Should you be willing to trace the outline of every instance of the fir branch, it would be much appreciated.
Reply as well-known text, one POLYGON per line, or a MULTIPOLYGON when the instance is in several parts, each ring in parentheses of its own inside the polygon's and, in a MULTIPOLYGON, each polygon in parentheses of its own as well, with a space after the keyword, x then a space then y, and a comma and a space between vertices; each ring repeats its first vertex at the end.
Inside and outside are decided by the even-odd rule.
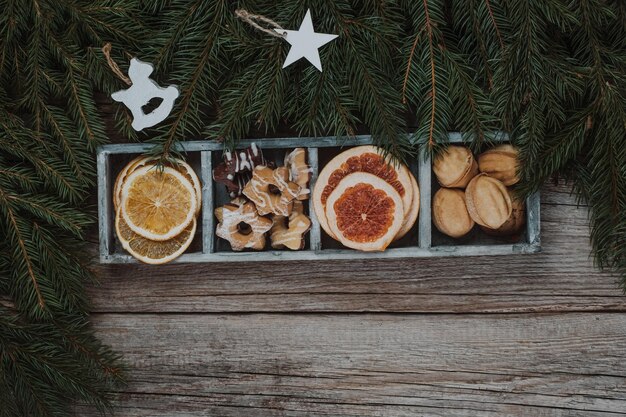
MULTIPOLYGON (((412 151, 412 147, 404 131, 405 122, 402 117, 402 103, 399 74, 387 72, 389 66, 394 67, 398 64, 396 50, 399 38, 394 26, 385 25, 383 16, 371 16, 367 19, 354 16, 351 16, 350 6, 341 2, 330 2, 329 12, 337 27, 335 33, 341 33, 337 45, 341 48, 338 56, 345 57, 347 66, 346 83, 352 92, 354 101, 376 143, 388 153, 403 161, 412 151)), ((386 12, 398 17, 399 9, 390 6, 386 12)), ((366 2, 362 8, 378 9, 370 3, 366 2)))
POLYGON ((405 73, 404 79, 402 87, 402 103, 407 105, 407 99, 406 94, 407 90, 407 86, 413 62, 413 60, 420 37, 423 31, 423 29, 416 34, 410 50, 406 68, 405 73))
POLYGON ((7 233, 13 247, 13 256, 17 274, 27 277, 30 281, 34 292, 36 296, 37 302, 39 309, 34 311, 35 316, 43 314, 46 308, 46 304, 42 295, 31 256, 31 252, 27 249, 26 244, 27 239, 20 227, 18 223, 17 216, 9 201, 6 197, 3 191, 0 190, 0 210, 7 220, 7 224, 3 228, 7 233))
POLYGON ((0 385, 6 386, 6 391, 11 393, 10 401, 4 403, 0 415, 15 417, 26 415, 46 416, 51 415, 57 416, 70 415, 72 404, 68 399, 77 398, 94 405, 103 412, 110 407, 110 390, 120 386, 122 381, 119 377, 120 366, 118 357, 91 336, 91 330, 84 320, 60 314, 54 322, 41 322, 25 323, 15 310, 0 307, 0 376, 0 385))
MULTIPOLYGON (((452 3, 452 31, 455 39, 450 39, 448 43, 458 45, 458 49, 467 56, 467 62, 474 68, 474 72, 477 82, 484 88, 491 90, 493 83, 493 64, 505 47, 504 43, 491 1, 487 0, 470 0, 469 4, 464 0, 459 0, 452 3)), ((495 8, 501 8, 498 0, 494 0, 495 8)))
POLYGON ((189 116, 191 100, 205 68, 209 64, 210 52, 212 45, 212 41, 208 41, 200 54, 196 67, 192 73, 189 83, 184 90, 182 99, 180 103, 181 109, 175 117, 167 133, 159 151, 163 154, 165 161, 170 159, 173 146, 179 139, 177 135, 181 129, 184 131, 184 119, 189 116))
POLYGON ((159 10, 159 16, 164 15, 170 17, 176 22, 169 31, 162 31, 162 24, 157 18, 154 24, 162 35, 155 37, 152 52, 157 69, 165 70, 174 68, 169 77, 181 86, 181 96, 178 100, 176 113, 170 117, 162 128, 157 129, 157 135, 152 141, 158 145, 154 150, 154 154, 160 154, 163 160, 171 158, 175 144, 184 138, 199 136, 205 128, 208 115, 213 104, 213 92, 216 88, 216 80, 220 78, 221 71, 224 67, 220 64, 223 60, 219 53, 221 45, 219 38, 226 24, 233 21, 228 0, 221 0, 212 2, 194 1, 190 6, 187 1, 178 0, 164 5, 159 10))
MULTIPOLYGON (((485 92, 487 86, 481 85, 481 76, 467 63, 471 58, 458 49, 464 34, 456 35, 449 28, 472 26, 471 16, 460 23, 451 22, 443 13, 443 5, 439 1, 425 1, 419 3, 409 2, 403 5, 411 22, 412 43, 409 49, 407 42, 405 49, 407 53, 405 75, 405 101, 416 115, 417 130, 415 134, 418 142, 423 143, 427 152, 436 152, 447 142, 447 131, 454 130, 464 132, 465 136, 476 138, 471 145, 479 148, 486 136, 486 132, 494 129, 497 121, 492 115, 492 104, 485 92)), ((451 15, 456 16, 461 12, 453 10, 451 15)), ((489 46, 489 54, 493 54, 493 47, 489 46)), ((465 36, 472 36, 470 28, 465 36)), ((474 45, 481 42, 475 41, 467 43, 474 45)), ((488 61, 483 56, 477 61, 488 61)))
POLYGON ((114 85, 108 73, 88 59, 92 47, 100 47, 103 39, 122 42, 126 48, 133 48, 135 36, 128 36, 135 2, 131 0, 74 0, 67 2, 44 0, 22 1, 0 0, 0 110, 0 234, 6 238, 0 242, 0 297, 9 300, 10 308, 0 308, 0 416, 70 416, 73 400, 95 404, 102 412, 110 408, 109 393, 120 381, 119 359, 97 340, 86 323, 87 302, 83 284, 92 278, 85 265, 81 242, 84 229, 93 219, 86 212, 85 198, 94 180, 94 148, 105 140, 104 128, 93 99, 94 85, 110 90, 114 85))
MULTIPOLYGON (((502 49, 504 49, 504 42, 496 21, 495 16, 493 10, 491 6, 490 0, 483 0, 485 1, 485 5, 487 9, 496 34, 497 38, 502 49)), ((478 36, 477 32, 476 35, 478 36)))
POLYGON ((22 122, 13 116, 7 113, 3 113, 0 108, 0 145, 6 153, 14 157, 22 159, 29 163, 43 182, 56 190, 64 199, 70 202, 75 202, 81 200, 84 191, 74 180, 71 173, 67 168, 63 162, 59 160, 56 154, 52 153, 45 156, 41 154, 39 149, 34 149, 31 143, 34 138, 39 144, 43 139, 47 139, 47 135, 40 134, 38 138, 33 131, 24 127, 22 122))
POLYGON ((63 113, 61 109, 51 105, 42 105, 40 109, 43 116, 43 121, 44 125, 50 132, 51 136, 57 139, 66 163, 71 169, 79 184, 86 186, 93 185, 91 178, 94 174, 93 170, 81 163, 87 158, 88 152, 77 143, 81 139, 74 135, 73 128, 70 121, 63 113))
POLYGON ((571 70, 571 59, 567 56, 564 42, 548 30, 552 25, 567 27, 573 17, 565 10, 554 6, 551 1, 547 8, 536 2, 517 0, 513 5, 515 12, 511 17, 512 32, 507 41, 507 45, 494 76, 494 89, 493 94, 496 108, 506 130, 512 131, 514 140, 521 148, 521 157, 525 169, 522 174, 526 179, 532 176, 543 146, 543 139, 551 129, 561 125, 566 119, 565 107, 572 94, 580 93, 581 83, 571 70))
POLYGON ((18 187, 28 192, 34 193, 41 185, 40 181, 37 181, 36 176, 33 170, 20 166, 9 164, 4 160, 0 159, 0 182, 3 187, 18 187))
POLYGON ((435 126, 436 104, 436 95, 437 91, 435 73, 436 73, 433 46, 433 36, 432 23, 430 19, 427 0, 423 0, 425 20, 425 26, 428 37, 428 48, 430 67, 430 78, 431 86, 430 99, 432 103, 431 108, 431 112, 429 125, 428 142, 429 149, 433 149, 435 144, 434 135, 435 126))
MULTIPOLYGON (((263 95, 257 95, 258 90, 268 91, 271 87, 273 77, 268 77, 268 73, 278 77, 283 75, 275 68, 279 65, 277 60, 271 61, 260 61, 256 64, 252 63, 240 72, 233 82, 224 88, 220 100, 220 107, 225 114, 218 123, 208 129, 208 133, 214 130, 214 137, 224 140, 227 147, 233 147, 237 139, 244 137, 249 131, 254 117, 259 122, 274 124, 275 118, 267 114, 267 109, 271 109, 281 105, 280 98, 271 104, 266 103, 271 99, 263 95), (265 106, 266 113, 261 112, 265 106)), ((275 44, 273 50, 278 52, 281 48, 281 44, 275 44)), ((276 115, 275 111, 271 113, 276 115)))
POLYGON ((59 227, 79 238, 81 237, 83 228, 90 223, 90 218, 80 211, 70 208, 63 204, 58 202, 56 198, 38 195, 16 194, 8 194, 3 196, 6 202, 18 205, 23 209, 30 212, 34 216, 43 219, 48 223, 59 227))

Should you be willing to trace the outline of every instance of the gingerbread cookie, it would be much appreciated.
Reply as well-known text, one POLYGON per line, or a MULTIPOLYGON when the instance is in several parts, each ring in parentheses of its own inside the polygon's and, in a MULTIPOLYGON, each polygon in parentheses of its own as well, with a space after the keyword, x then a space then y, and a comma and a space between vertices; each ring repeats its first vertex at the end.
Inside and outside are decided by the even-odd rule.
POLYGON ((270 218, 259 216, 253 203, 247 202, 241 205, 231 204, 227 204, 215 210, 215 215, 219 222, 216 229, 216 235, 228 241, 231 245, 232 251, 240 251, 247 248, 257 250, 261 250, 265 248, 266 242, 265 233, 271 229, 273 222, 270 218))
POLYGON ((273 214, 283 216, 287 216, 291 213, 293 200, 298 196, 300 188, 296 183, 289 181, 289 170, 285 167, 281 167, 274 169, 263 166, 257 166, 253 172, 253 176, 243 190, 243 194, 255 204, 259 214, 262 215, 273 214))
POLYGON ((241 196, 239 196, 232 199, 231 198, 230 204, 234 204, 235 205, 240 206, 248 202, 248 201, 245 197, 241 196))
POLYGON ((303 202, 296 200, 293 205, 293 209, 289 217, 279 216, 274 216, 274 224, 271 229, 270 234, 271 244, 272 248, 277 249, 287 248, 293 250, 300 250, 304 248, 305 244, 304 236, 311 228, 311 221, 304 213, 303 202))
POLYGON ((243 189, 249 181, 251 177, 251 173, 257 165, 268 165, 260 149, 253 143, 250 147, 240 151, 231 152, 226 150, 223 155, 223 162, 216 166, 213 172, 213 178, 216 182, 225 184, 230 194, 231 198, 241 195, 243 189))
POLYGON ((305 200, 309 198, 310 194, 309 183, 312 174, 312 170, 307 163, 306 158, 306 152, 304 148, 296 148, 285 156, 283 165, 289 168, 290 176, 290 180, 300 186, 300 190, 297 197, 298 200, 305 200))

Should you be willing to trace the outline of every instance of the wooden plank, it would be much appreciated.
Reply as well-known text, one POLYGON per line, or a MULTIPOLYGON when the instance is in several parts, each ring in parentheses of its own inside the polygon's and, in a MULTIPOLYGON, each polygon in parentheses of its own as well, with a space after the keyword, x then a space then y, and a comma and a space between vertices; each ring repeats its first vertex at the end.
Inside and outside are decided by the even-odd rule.
MULTIPOLYGON (((477 257, 458 259, 420 259, 261 263, 253 264, 172 265, 157 267, 138 265, 93 265, 101 285, 89 288, 96 312, 222 312, 277 311, 326 312, 333 311, 461 312, 577 311, 602 310, 626 311, 626 299, 616 285, 616 277, 596 271, 590 258, 588 221, 586 208, 577 208, 571 196, 566 204, 542 204, 543 252, 532 256, 496 257, 477 257)), ((553 188, 542 191, 548 200, 555 193, 553 188)), ((96 255, 97 246, 95 237, 91 249, 96 255)))
POLYGON ((558 205, 567 205, 577 207, 587 207, 588 205, 584 202, 578 202, 576 198, 572 193, 572 185, 564 182, 557 184, 551 182, 543 185, 542 189, 541 202, 543 204, 558 205))
MULTIPOLYGON (((605 313, 574 313, 570 314, 508 315, 287 315, 265 314, 227 315, 115 315, 95 315, 94 320, 98 335, 122 354, 133 369, 128 387, 124 389, 118 401, 120 415, 127 416, 295 416, 325 415, 370 416, 605 416, 624 415, 626 403, 626 315, 605 313)), ((85 416, 96 415, 92 409, 80 407, 78 415, 85 416)))

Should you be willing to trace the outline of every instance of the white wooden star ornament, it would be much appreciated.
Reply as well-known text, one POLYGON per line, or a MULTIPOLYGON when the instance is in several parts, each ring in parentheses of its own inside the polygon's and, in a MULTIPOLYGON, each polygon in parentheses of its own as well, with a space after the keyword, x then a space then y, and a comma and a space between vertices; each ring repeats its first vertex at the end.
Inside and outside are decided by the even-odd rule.
POLYGON ((321 33, 315 32, 313 26, 310 9, 309 8, 298 30, 273 29, 277 32, 284 35, 286 40, 291 46, 290 50, 284 63, 283 69, 302 58, 306 59, 312 64, 321 72, 322 68, 318 49, 338 37, 338 35, 321 33))
POLYGON ((132 126, 135 130, 140 131, 145 128, 154 126, 167 118, 173 108, 174 102, 179 95, 178 87, 171 85, 165 88, 161 87, 153 80, 149 76, 153 71, 153 66, 149 63, 143 62, 136 58, 132 58, 129 69, 128 74, 132 84, 128 89, 115 92, 111 96, 115 101, 122 102, 129 108, 133 116, 132 126), (147 104, 153 98, 160 98, 163 100, 159 106, 150 113, 145 114, 142 107, 147 104))

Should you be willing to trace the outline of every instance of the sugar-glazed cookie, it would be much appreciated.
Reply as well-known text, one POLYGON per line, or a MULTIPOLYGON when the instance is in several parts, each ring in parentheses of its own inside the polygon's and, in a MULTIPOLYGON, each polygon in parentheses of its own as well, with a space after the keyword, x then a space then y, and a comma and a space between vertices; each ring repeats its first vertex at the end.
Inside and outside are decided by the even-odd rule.
POLYGON ((306 152, 304 148, 295 148, 293 151, 287 154, 284 159, 284 166, 289 167, 290 176, 290 180, 300 186, 300 190, 297 197, 298 200, 305 200, 309 198, 311 191, 308 187, 312 174, 312 170, 307 163, 306 158, 306 152))
POLYGON ((293 250, 299 250, 304 249, 305 243, 304 235, 311 229, 311 220, 304 213, 303 202, 296 200, 293 204, 293 209, 289 217, 275 216, 274 221, 270 234, 271 244, 272 248, 278 249, 287 248, 293 250))
POLYGON ((216 235, 228 241, 231 245, 233 251, 240 251, 247 248, 251 249, 260 250, 265 249, 266 241, 265 233, 271 229, 273 222, 270 218, 259 216, 253 203, 248 202, 241 205, 231 204, 227 204, 215 210, 215 215, 219 222, 216 229, 216 235))
POLYGON ((268 164, 264 157, 262 151, 253 142, 250 147, 243 150, 231 152, 226 150, 223 155, 223 162, 216 166, 213 172, 213 177, 216 182, 224 184, 229 192, 231 199, 240 195, 246 183, 250 180, 251 174, 255 167, 262 165, 264 166, 268 164))
POLYGON ((262 215, 273 214, 283 216, 287 216, 291 213, 293 200, 297 197, 300 190, 300 186, 293 182, 289 181, 289 170, 285 167, 281 167, 274 169, 263 166, 257 166, 253 172, 253 176, 243 190, 243 194, 255 204, 259 214, 262 215))

